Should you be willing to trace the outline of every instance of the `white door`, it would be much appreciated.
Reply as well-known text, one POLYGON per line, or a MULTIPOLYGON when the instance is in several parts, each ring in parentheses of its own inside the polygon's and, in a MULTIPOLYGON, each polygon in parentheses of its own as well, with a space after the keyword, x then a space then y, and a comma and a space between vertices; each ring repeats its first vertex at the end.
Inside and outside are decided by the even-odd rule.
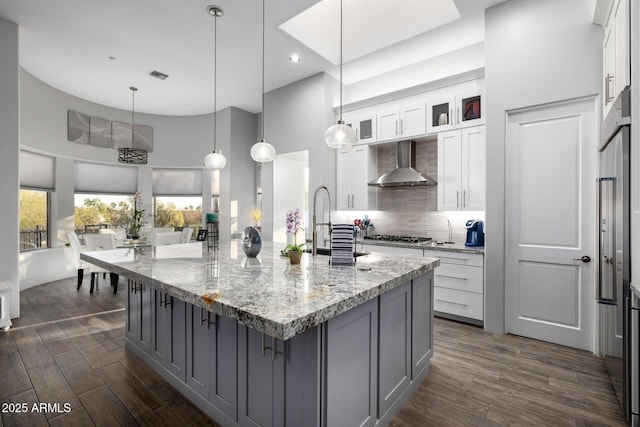
POLYGON ((507 332, 587 350, 593 351, 595 268, 597 257, 594 240, 595 228, 596 129, 595 100, 591 98, 554 104, 509 114, 507 124, 506 223, 506 292, 507 332), (591 262, 580 261, 583 256, 590 256, 591 262))

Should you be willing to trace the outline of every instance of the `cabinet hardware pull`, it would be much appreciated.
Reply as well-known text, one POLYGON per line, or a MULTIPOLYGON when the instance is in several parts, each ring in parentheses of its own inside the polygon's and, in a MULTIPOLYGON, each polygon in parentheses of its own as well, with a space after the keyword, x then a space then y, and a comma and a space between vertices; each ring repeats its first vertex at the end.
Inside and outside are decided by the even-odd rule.
POLYGON ((207 313, 206 318, 203 318, 203 312, 205 311, 203 307, 201 307, 200 324, 202 327, 206 321, 207 323, 207 329, 209 329, 210 321, 209 323, 210 316, 210 312, 206 311, 206 312, 207 313))
POLYGON ((460 277, 448 275, 445 275, 437 274, 436 277, 453 278, 453 279, 464 280, 469 280, 468 278, 464 277, 460 277))
POLYGON ((395 130, 395 134, 398 135, 398 121, 396 118, 395 126, 396 126, 395 130))
POLYGON ((400 119, 400 134, 403 134, 404 132, 404 120, 402 119, 400 119))
POLYGON ((456 302, 440 299, 436 299, 436 301, 452 304, 461 306, 465 307, 469 307, 467 306, 469 305, 456 302))
POLYGON ((262 356, 265 356, 265 340, 264 333, 262 333, 261 336, 261 342, 262 352, 262 356))
POLYGON ((611 95, 611 91, 612 92, 610 87, 612 82, 613 82, 614 76, 607 73, 607 75, 605 78, 605 105, 606 105, 613 101, 614 97, 611 95))
POLYGON ((358 135, 359 130, 356 126, 355 132, 356 136, 356 141, 358 141, 360 139, 358 135))
POLYGON ((453 108, 450 108, 450 111, 449 116, 447 122, 448 125, 452 125, 454 122, 455 118, 453 116, 453 108))
POLYGON ((463 190, 463 194, 462 203, 463 207, 466 207, 467 203, 466 202, 466 190, 463 190))
POLYGON ((160 295, 160 306, 163 306, 163 308, 166 308, 167 305, 171 305, 171 301, 168 299, 171 298, 167 295, 162 293, 160 295), (163 301, 163 297, 164 295, 164 299, 163 301))
POLYGON ((272 355, 272 361, 274 361, 276 357, 276 341, 275 337, 271 337, 272 339, 272 347, 271 351, 272 355))
POLYGON ((460 207, 460 197, 459 199, 460 193, 459 195, 460 191, 458 189, 456 192, 456 207, 460 207))
POLYGON ((354 208, 355 206, 355 196, 353 193, 351 196, 351 207, 354 208))

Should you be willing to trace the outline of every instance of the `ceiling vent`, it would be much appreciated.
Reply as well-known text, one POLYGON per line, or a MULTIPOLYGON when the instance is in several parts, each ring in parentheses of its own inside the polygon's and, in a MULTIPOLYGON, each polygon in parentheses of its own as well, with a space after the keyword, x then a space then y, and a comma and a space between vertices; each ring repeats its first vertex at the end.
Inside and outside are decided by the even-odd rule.
POLYGON ((154 70, 149 73, 149 76, 162 80, 168 79, 169 75, 163 73, 155 70, 154 70))

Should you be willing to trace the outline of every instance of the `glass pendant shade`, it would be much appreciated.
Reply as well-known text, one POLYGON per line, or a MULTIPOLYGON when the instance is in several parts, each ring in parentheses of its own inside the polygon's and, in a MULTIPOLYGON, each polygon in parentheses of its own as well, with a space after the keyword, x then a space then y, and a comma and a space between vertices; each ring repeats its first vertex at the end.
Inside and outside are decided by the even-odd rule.
POLYGON ((207 154, 204 159, 204 165, 209 168, 214 169, 223 169, 226 165, 227 161, 225 156, 218 152, 214 152, 207 154))
POLYGON ((261 141, 253 145, 250 152, 252 159, 257 162, 270 162, 274 160, 276 153, 276 151, 272 144, 266 142, 265 140, 261 140, 261 141))
POLYGON ((345 125, 343 121, 338 121, 338 123, 329 127, 325 133, 325 143, 331 148, 338 149, 351 147, 356 141, 356 132, 352 127, 345 125))

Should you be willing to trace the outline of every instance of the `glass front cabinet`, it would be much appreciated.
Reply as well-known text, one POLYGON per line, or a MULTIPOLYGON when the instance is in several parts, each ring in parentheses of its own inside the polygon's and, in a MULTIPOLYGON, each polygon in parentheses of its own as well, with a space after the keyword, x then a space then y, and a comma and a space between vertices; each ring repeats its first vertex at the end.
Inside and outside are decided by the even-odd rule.
POLYGON ((456 89, 448 88, 436 91, 427 98, 427 133, 429 134, 472 126, 481 125, 485 123, 485 117, 484 98, 482 89, 477 81, 473 81, 465 84, 459 85, 456 89))
POLYGON ((375 142, 377 141, 376 128, 376 115, 375 111, 370 113, 360 113, 356 114, 350 113, 342 115, 346 124, 354 128, 356 132, 356 144, 365 144, 375 142))

